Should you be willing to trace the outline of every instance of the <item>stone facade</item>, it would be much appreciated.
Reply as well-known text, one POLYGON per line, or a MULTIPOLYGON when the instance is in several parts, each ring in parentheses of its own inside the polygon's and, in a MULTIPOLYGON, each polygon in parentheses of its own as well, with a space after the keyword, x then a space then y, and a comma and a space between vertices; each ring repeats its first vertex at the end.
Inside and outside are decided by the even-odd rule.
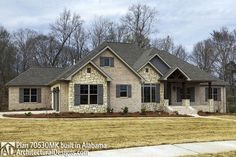
POLYGON ((107 81, 106 79, 93 65, 89 64, 88 65, 74 75, 69 83, 69 111, 84 113, 102 113, 106 112, 107 108, 107 81), (81 105, 75 106, 74 103, 74 84, 103 84, 103 105, 94 104, 92 105, 81 105), (91 73, 87 73, 87 68, 91 68, 91 73))
POLYGON ((159 73, 149 64, 145 65, 144 67, 140 69, 139 73, 145 80, 144 84, 155 84, 160 83, 160 98, 160 103, 142 103, 142 108, 144 108, 148 111, 154 111, 161 110, 163 109, 164 99, 164 83, 161 83, 159 81, 160 77, 161 77, 159 73))
POLYGON ((48 87, 32 87, 35 88, 41 88, 41 103, 34 102, 30 102, 20 103, 19 98, 20 93, 19 95, 20 88, 31 88, 29 87, 10 87, 8 88, 9 96, 9 110, 32 110, 37 109, 46 108, 50 109, 51 107, 51 95, 50 88, 48 87))
POLYGON ((96 65, 100 67, 100 56, 105 57, 113 57, 114 59, 114 67, 101 67, 102 70, 112 78, 112 79, 109 85, 110 96, 109 97, 109 103, 110 101, 109 107, 114 109, 114 112, 121 112, 123 107, 128 107, 130 113, 131 112, 140 112, 141 110, 141 79, 132 71, 116 56, 110 51, 106 50, 96 57, 93 61, 96 65), (130 85, 132 86, 132 90, 131 97, 116 97, 116 85, 118 85, 119 84, 125 84, 130 85))

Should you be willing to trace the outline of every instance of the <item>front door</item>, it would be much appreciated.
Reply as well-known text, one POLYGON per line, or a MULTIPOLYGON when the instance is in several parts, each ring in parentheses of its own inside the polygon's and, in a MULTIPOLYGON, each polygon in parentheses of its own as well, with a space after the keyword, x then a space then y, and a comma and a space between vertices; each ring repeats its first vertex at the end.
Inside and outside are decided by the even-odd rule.
POLYGON ((59 111, 59 87, 55 87, 57 88, 53 88, 53 106, 54 110, 59 111))

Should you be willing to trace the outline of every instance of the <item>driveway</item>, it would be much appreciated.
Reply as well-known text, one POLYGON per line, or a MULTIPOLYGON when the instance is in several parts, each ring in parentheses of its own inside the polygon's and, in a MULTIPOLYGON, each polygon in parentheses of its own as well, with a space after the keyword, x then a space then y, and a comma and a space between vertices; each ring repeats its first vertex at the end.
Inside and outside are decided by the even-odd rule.
POLYGON ((235 150, 236 152, 236 141, 217 141, 215 142, 208 142, 192 143, 176 144, 172 144, 155 146, 137 147, 133 148, 119 149, 91 152, 89 153, 89 157, 101 157, 99 156, 106 157, 154 157, 158 156, 159 157, 173 157, 187 155, 195 155, 205 153, 215 153, 231 151, 235 150))

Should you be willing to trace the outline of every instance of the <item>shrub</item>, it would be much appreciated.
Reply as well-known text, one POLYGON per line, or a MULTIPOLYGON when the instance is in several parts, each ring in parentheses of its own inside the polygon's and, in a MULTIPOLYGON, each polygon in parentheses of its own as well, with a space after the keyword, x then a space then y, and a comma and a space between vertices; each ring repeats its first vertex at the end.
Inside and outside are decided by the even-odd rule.
POLYGON ((29 117, 32 116, 32 113, 30 112, 26 113, 25 112, 25 116, 29 117))
POLYGON ((53 113, 54 117, 59 117, 61 115, 58 113, 53 113))
POLYGON ((141 109, 141 114, 144 115, 146 114, 146 107, 145 107, 141 109))
POLYGON ((107 107, 107 113, 113 113, 113 108, 107 107))
POLYGON ((128 107, 123 107, 125 108, 120 108, 123 110, 123 114, 127 114, 128 112, 128 107))

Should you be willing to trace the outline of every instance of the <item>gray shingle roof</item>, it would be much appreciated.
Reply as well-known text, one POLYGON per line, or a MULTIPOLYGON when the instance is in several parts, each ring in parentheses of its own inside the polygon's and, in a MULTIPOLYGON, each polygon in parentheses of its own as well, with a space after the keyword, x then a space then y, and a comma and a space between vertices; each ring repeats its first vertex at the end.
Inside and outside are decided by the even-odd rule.
POLYGON ((65 70, 61 68, 31 68, 22 73, 6 84, 8 86, 44 86, 50 85, 48 84, 65 70))
POLYGON ((156 55, 160 56, 170 67, 170 70, 163 75, 161 79, 165 78, 166 75, 170 73, 170 71, 177 67, 183 71, 192 81, 216 81, 222 84, 222 81, 211 76, 197 67, 184 61, 169 53, 153 48, 148 49, 140 48, 134 44, 109 42, 105 42, 99 46, 95 49, 89 53, 89 55, 80 60, 78 63, 66 69, 50 68, 32 68, 25 72, 20 75, 8 83, 7 85, 47 85, 55 81, 60 80, 64 80, 87 63, 99 52, 107 46, 108 46, 120 56, 134 71, 138 71, 144 64, 148 63, 151 58, 156 55))

